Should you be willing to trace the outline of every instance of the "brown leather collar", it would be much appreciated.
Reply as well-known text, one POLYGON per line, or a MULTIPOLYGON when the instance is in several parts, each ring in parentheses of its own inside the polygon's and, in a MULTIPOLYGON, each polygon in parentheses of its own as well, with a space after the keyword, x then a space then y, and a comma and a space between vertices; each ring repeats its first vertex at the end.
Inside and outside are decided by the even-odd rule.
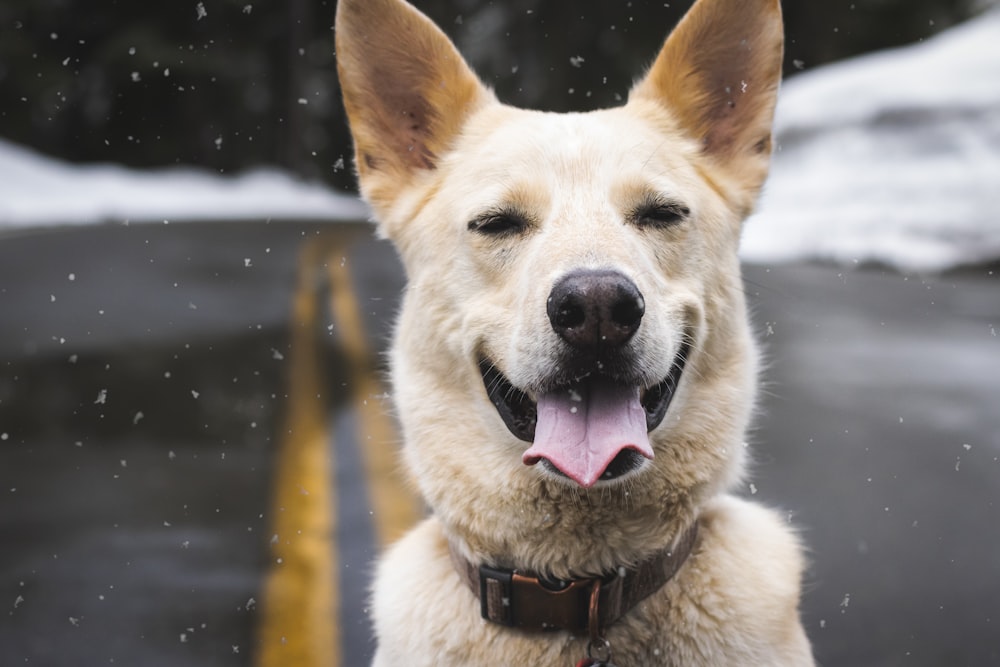
POLYGON ((622 568, 606 576, 555 582, 527 573, 473 564, 466 559, 449 543, 451 557, 460 577, 480 600, 482 617, 492 622, 529 631, 566 630, 578 635, 595 637, 650 595, 658 590, 674 576, 689 556, 696 541, 699 524, 695 521, 672 549, 664 550, 633 568, 622 568))

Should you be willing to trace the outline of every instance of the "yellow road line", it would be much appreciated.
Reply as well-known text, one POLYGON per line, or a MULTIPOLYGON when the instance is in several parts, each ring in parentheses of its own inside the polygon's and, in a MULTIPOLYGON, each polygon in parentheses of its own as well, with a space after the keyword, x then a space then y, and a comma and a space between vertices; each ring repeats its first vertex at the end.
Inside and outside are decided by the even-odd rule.
POLYGON ((256 665, 262 667, 338 667, 340 663, 339 584, 336 549, 333 542, 336 532, 336 510, 332 482, 334 474, 327 410, 322 394, 324 387, 319 371, 322 367, 317 333, 321 326, 316 281, 322 261, 329 255, 325 244, 314 241, 306 244, 300 260, 298 288, 295 297, 289 368, 286 425, 278 452, 276 480, 273 493, 272 544, 272 565, 265 581, 256 665))
POLYGON ((331 257, 330 264, 331 306, 340 336, 340 341, 351 365, 353 403, 359 426, 358 440, 365 469, 369 500, 373 515, 376 537, 383 546, 397 539, 419 519, 420 513, 417 497, 403 475, 398 456, 399 435, 394 422, 388 413, 388 405, 384 403, 385 390, 371 364, 372 352, 368 342, 349 269, 344 258, 331 257))
POLYGON ((336 530, 335 464, 323 381, 319 332, 323 321, 318 296, 320 270, 326 264, 332 314, 350 370, 353 408, 358 418, 358 437, 377 537, 382 546, 397 538, 419 518, 419 502, 402 479, 397 460, 397 430, 380 398, 385 393, 371 365, 372 357, 349 270, 339 250, 346 247, 350 232, 338 236, 338 242, 312 238, 303 249, 295 298, 289 368, 286 425, 279 446, 272 505, 272 563, 264 585, 255 667, 339 667, 343 659, 341 650, 340 587, 336 530))

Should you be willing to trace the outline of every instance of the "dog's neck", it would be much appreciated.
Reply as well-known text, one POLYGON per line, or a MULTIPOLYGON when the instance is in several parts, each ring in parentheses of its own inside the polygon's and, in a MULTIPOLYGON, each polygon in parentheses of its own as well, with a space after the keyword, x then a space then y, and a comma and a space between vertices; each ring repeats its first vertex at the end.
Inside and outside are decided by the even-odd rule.
POLYGON ((594 634, 615 622, 640 602, 662 588, 681 568, 693 551, 697 539, 698 525, 697 520, 668 548, 633 566, 622 566, 604 576, 561 580, 547 578, 538 574, 474 563, 462 555, 454 543, 449 541, 451 559, 460 578, 480 600, 482 617, 492 622, 529 631, 565 630, 578 634, 594 634))
POLYGON ((444 534, 469 561, 566 580, 600 575, 649 559, 662 550, 668 550, 697 518, 706 500, 703 493, 693 494, 670 493, 659 488, 630 487, 603 489, 598 493, 576 493, 566 484, 546 484, 544 480, 515 481, 500 494, 489 488, 463 506, 452 497, 441 495, 429 498, 428 502, 441 525, 444 534))

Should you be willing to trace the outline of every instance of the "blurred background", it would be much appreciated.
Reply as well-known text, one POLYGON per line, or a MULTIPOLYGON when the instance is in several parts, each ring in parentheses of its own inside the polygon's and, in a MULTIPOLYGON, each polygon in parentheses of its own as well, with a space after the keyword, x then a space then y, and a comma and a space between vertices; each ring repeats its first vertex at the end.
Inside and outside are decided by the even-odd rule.
MULTIPOLYGON (((372 651, 365 596, 374 555, 423 511, 399 479, 382 357, 404 279, 391 247, 372 238, 365 209, 355 199, 349 135, 339 97, 332 37, 333 0, 124 3, 112 0, 4 0, 0 5, 0 665, 365 665, 372 651)), ((761 413, 751 437, 756 467, 741 493, 786 511, 811 551, 802 616, 823 665, 1000 666, 1000 341, 1000 9, 987 0, 785 0, 786 62, 772 178, 744 236, 746 289, 769 363, 761 413)), ((424 0, 416 3, 452 37, 482 78, 509 104, 557 110, 589 110, 618 104, 691 1, 548 3, 531 0, 424 0)))
MULTIPOLYGON (((334 69, 332 30, 335 1, 291 0, 280 2, 213 0, 145 5, 107 0, 5 0, 0 9, 0 136, 75 162, 109 161, 137 167, 195 164, 229 172, 255 165, 280 165, 305 177, 321 179, 343 189, 353 188, 347 130, 334 69)), ((507 102, 532 108, 587 110, 618 104, 690 2, 650 1, 565 3, 537 1, 429 0, 418 5, 451 35, 483 79, 507 102)), ((867 51, 917 42, 972 16, 984 6, 982 0, 834 0, 821 3, 792 0, 784 3, 788 40, 785 72, 789 75, 867 51)))

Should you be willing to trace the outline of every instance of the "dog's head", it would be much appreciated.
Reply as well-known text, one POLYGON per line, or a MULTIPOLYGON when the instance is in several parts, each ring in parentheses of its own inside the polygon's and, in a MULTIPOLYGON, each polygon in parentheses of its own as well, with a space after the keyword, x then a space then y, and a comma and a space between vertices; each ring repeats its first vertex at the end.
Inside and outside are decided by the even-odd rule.
POLYGON ((394 390, 407 442, 407 459, 435 510, 469 526, 478 520, 458 513, 514 511, 522 500, 600 497, 639 512, 645 503, 660 512, 717 490, 740 475, 743 436, 752 403, 755 357, 745 319, 737 256, 741 226, 765 178, 783 49, 779 0, 699 0, 672 34, 623 107, 580 114, 555 114, 509 108, 479 82, 448 39, 428 19, 402 0, 340 0, 336 25, 338 68, 354 139, 361 187, 385 235, 396 242, 410 279, 393 349, 394 390))

